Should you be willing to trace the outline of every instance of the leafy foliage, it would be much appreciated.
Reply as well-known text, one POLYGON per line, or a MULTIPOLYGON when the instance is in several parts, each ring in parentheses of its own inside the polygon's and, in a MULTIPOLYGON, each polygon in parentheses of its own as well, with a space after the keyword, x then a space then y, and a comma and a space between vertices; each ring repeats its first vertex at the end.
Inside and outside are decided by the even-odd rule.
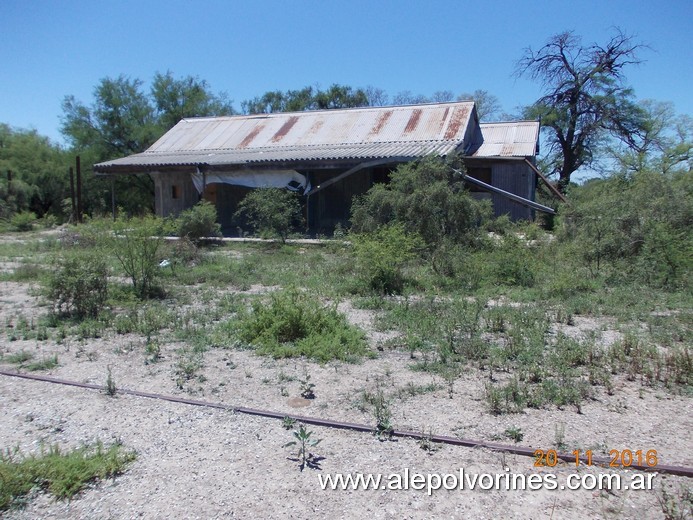
POLYGON ((254 302, 250 313, 241 319, 238 332, 241 340, 257 347, 259 353, 271 355, 276 358, 305 356, 323 363, 332 360, 353 361, 367 353, 364 333, 359 329, 349 324, 344 316, 334 308, 324 308, 320 302, 297 290, 289 290, 272 294, 269 303, 254 302))
POLYGON ((304 423, 299 423, 298 428, 293 431, 293 435, 296 440, 291 441, 283 446, 285 448, 287 447, 298 446, 297 458, 301 472, 307 466, 310 468, 319 468, 319 459, 309 451, 310 449, 316 447, 323 439, 313 439, 312 437, 314 432, 307 429, 304 423))
POLYGON ((157 124, 161 130, 165 131, 171 128, 183 118, 194 117, 231 115, 235 112, 226 93, 213 94, 209 85, 206 81, 196 77, 189 76, 179 79, 175 79, 172 73, 168 70, 166 74, 157 73, 154 77, 151 89, 151 95, 154 105, 157 124))
POLYGON ((23 505, 25 498, 36 485, 45 489, 59 499, 71 499, 90 482, 117 476, 137 457, 133 452, 124 452, 119 443, 106 448, 99 442, 95 447, 80 448, 68 453, 62 453, 57 445, 53 446, 39 456, 24 456, 17 450, 6 450, 0 457, 0 512, 23 505))
POLYGON ((612 278, 634 279, 652 286, 664 287, 687 286, 690 282, 690 259, 693 254, 693 242, 690 231, 693 220, 693 211, 691 207, 693 178, 690 171, 667 174, 642 171, 632 175, 616 175, 608 179, 591 181, 570 193, 575 202, 564 210, 562 233, 563 240, 571 240, 581 244, 580 253, 583 260, 594 273, 609 274, 612 278))
POLYGON ((21 232, 31 231, 37 219, 36 215, 33 212, 25 211, 14 214, 10 220, 10 224, 13 230, 21 232))
POLYGON ((263 235, 279 237, 284 242, 294 226, 302 220, 300 204, 296 193, 284 189, 274 188, 258 188, 249 192, 239 204, 234 217, 239 223, 249 226, 255 232, 263 235))
POLYGON ((352 207, 352 230, 356 232, 371 232, 388 223, 400 223, 407 232, 418 234, 432 249, 446 239, 458 242, 468 241, 477 232, 479 223, 490 214, 487 205, 474 200, 465 189, 461 176, 453 170, 462 167, 457 158, 446 161, 433 157, 428 157, 421 160, 401 165, 390 176, 390 184, 376 184, 363 196, 355 201, 352 207))
POLYGON ((353 244, 357 262, 357 272, 368 288, 382 294, 400 294, 404 287, 405 278, 403 270, 407 263, 415 258, 418 250, 422 248, 423 242, 418 235, 406 232, 403 225, 399 223, 386 225, 371 233, 357 234, 352 234, 350 238, 353 244))
POLYGON ((101 254, 90 251, 69 253, 59 258, 55 267, 50 273, 48 281, 48 297, 52 302, 54 312, 71 316, 80 319, 96 317, 104 307, 108 293, 108 268, 101 254))
POLYGON ((114 239, 111 243, 111 251, 131 281, 137 297, 144 299, 153 296, 159 292, 156 282, 159 272, 160 253, 163 242, 164 231, 164 222, 160 219, 151 216, 138 219, 121 218, 114 225, 114 239))
POLYGON ((38 135, 35 130, 14 129, 7 125, 0 123, 0 169, 2 176, 0 183, 0 217, 9 218, 16 212, 29 211, 41 217, 48 213, 62 217, 62 200, 69 195, 68 166, 68 157, 65 151, 45 137, 38 135), (7 171, 11 171, 12 181, 6 178, 7 171))
POLYGON ((193 207, 182 212, 178 218, 178 234, 181 238, 185 237, 194 243, 199 243, 201 239, 219 237, 221 236, 221 228, 217 221, 217 214, 215 206, 206 200, 202 200, 193 207))
POLYGON ((354 89, 350 86, 333 84, 326 90, 315 88, 309 86, 299 90, 289 90, 285 92, 277 91, 268 91, 264 95, 241 102, 242 112, 249 114, 283 112, 360 107, 369 105, 369 99, 366 91, 359 89, 354 89))

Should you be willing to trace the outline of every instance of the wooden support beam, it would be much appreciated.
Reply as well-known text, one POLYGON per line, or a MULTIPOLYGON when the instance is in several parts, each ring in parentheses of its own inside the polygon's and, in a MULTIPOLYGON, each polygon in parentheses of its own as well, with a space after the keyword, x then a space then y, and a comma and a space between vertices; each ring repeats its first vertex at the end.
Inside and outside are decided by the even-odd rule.
POLYGON ((567 199, 564 196, 548 179, 545 175, 542 174, 538 168, 527 159, 524 160, 536 174, 547 186, 553 193, 555 195, 564 203, 568 203, 567 199))
POLYGON ((318 186, 314 188, 308 193, 306 195, 310 196, 353 174, 363 169, 384 164, 406 162, 413 160, 412 158, 388 158, 386 159, 381 159, 359 164, 343 173, 324 182, 323 182, 318 186))

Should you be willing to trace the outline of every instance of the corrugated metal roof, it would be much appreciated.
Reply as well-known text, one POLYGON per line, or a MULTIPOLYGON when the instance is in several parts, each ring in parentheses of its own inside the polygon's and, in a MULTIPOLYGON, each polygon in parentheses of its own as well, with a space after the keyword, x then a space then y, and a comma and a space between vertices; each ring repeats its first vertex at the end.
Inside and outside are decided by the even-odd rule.
POLYGON ((182 120, 143 153, 94 165, 95 171, 105 173, 117 171, 131 173, 143 168, 157 168, 169 166, 228 166, 297 161, 358 160, 397 158, 415 158, 430 154, 447 155, 455 151, 467 152, 473 157, 523 157, 535 155, 540 123, 531 121, 477 124, 474 102, 447 103, 251 115, 222 117, 192 118, 182 120))
POLYGON ((260 163, 324 160, 348 160, 353 159, 362 160, 388 158, 414 158, 432 154, 444 156, 452 153, 459 144, 455 141, 434 142, 404 142, 374 143, 362 145, 339 145, 274 147, 234 150, 196 151, 143 153, 95 165, 95 170, 105 172, 111 169, 118 169, 130 166, 148 167, 197 165, 204 164, 212 166, 233 165, 242 165, 260 163))
POLYGON ((480 123, 481 136, 473 143, 470 155, 474 157, 528 157, 536 155, 536 149, 538 140, 540 124, 536 121, 513 121, 515 122, 480 123))
POLYGON ((447 103, 267 114, 206 118, 183 119, 143 153, 95 165, 95 170, 105 172, 126 167, 207 164, 211 165, 260 163, 282 161, 360 159, 375 159, 391 157, 417 157, 428 154, 447 155, 464 144, 464 137, 470 124, 477 125, 473 102, 447 103))
POLYGON ((327 145, 359 145, 371 143, 462 140, 474 107, 471 102, 391 107, 374 107, 354 109, 314 111, 208 118, 194 118, 182 120, 147 150, 147 152, 193 151, 231 149, 245 149, 327 145))

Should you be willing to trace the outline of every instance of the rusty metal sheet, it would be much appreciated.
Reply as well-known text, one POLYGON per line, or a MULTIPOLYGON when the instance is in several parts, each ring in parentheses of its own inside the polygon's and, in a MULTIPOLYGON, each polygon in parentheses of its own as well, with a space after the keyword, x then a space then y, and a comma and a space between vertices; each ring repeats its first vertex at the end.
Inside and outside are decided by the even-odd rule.
POLYGON ((515 122, 480 123, 481 140, 474 143, 472 147, 474 151, 471 155, 475 157, 530 157, 535 155, 539 134, 540 123, 536 121, 513 121, 515 122))
POLYGON ((464 136, 478 135, 479 142, 471 143, 472 157, 509 156, 533 156, 538 138, 539 123, 533 122, 486 123, 480 125, 481 131, 471 132, 477 125, 472 102, 429 104, 236 116, 183 119, 145 152, 95 165, 96 172, 122 171, 140 168, 206 164, 218 166, 269 163, 279 161, 359 160, 395 157, 418 157, 429 154, 446 155, 469 147, 464 136))

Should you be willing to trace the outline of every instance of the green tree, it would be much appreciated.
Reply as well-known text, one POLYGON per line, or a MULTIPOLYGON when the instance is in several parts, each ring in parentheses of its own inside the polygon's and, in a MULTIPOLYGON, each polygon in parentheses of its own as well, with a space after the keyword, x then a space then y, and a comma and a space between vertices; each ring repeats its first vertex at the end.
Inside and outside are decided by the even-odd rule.
POLYGON ((693 235, 690 230, 693 219, 693 170, 665 173, 643 170, 632 174, 617 174, 605 179, 594 179, 581 186, 571 187, 571 206, 566 206, 562 215, 561 238, 576 243, 582 259, 593 273, 623 280, 633 280, 655 286, 686 287, 690 285, 690 260, 693 256, 693 235))
POLYGON ((582 45, 581 38, 568 31, 551 37, 545 45, 536 51, 528 47, 517 65, 517 76, 527 76, 541 82, 544 88, 544 95, 532 105, 525 109, 524 117, 528 119, 541 119, 543 131, 547 134, 548 152, 547 161, 553 172, 559 175, 558 188, 564 191, 573 173, 583 166, 590 166, 608 138, 616 138, 631 146, 635 144, 637 137, 642 130, 644 117, 642 112, 633 100, 633 91, 625 85, 623 72, 627 66, 639 63, 637 55, 643 46, 619 31, 603 46, 595 43, 589 46, 582 45))
POLYGON ((361 107, 368 106, 368 97, 365 91, 361 89, 353 89, 352 87, 334 84, 324 91, 318 90, 314 97, 315 109, 335 109, 361 107))
POLYGON ((0 216, 6 218, 16 212, 30 211, 41 217, 48 213, 58 216, 62 216, 61 204, 63 199, 69 196, 69 182, 67 174, 69 161, 69 156, 61 147, 51 142, 47 137, 41 136, 34 130, 14 129, 5 124, 0 124, 0 170, 2 174, 0 182, 0 216), (9 170, 12 177, 11 182, 6 178, 9 170))
POLYGON ((90 108, 70 95, 63 100, 63 119, 61 131, 75 149, 91 148, 96 152, 97 160, 107 160, 144 151, 159 137, 154 110, 146 94, 142 89, 142 81, 122 75, 117 78, 103 78, 94 89, 94 100, 90 108))
POLYGON ((304 111, 309 110, 349 108, 369 105, 369 96, 366 90, 353 88, 349 86, 333 84, 326 91, 318 88, 308 87, 298 90, 289 90, 285 92, 278 91, 268 91, 264 95, 241 102, 242 112, 249 114, 304 111))
POLYGON ((293 228, 302 220, 301 211, 298 195, 285 189, 273 188, 257 188, 250 191, 240 203, 234 217, 242 226, 249 226, 256 233, 277 236, 284 242, 293 228))
POLYGON ((617 168, 622 171, 631 173, 639 171, 649 170, 665 173, 678 169, 690 170, 693 166, 693 118, 686 115, 677 115, 672 103, 649 100, 643 100, 639 104, 644 116, 642 128, 633 146, 615 146, 609 148, 610 155, 616 160, 617 168))
POLYGON ((433 250, 445 240, 464 242, 474 235, 480 222, 489 216, 488 207, 470 196, 458 171, 463 168, 459 158, 442 159, 434 157, 428 157, 421 160, 401 165, 391 174, 389 184, 376 184, 364 195, 356 200, 352 206, 352 230, 356 232, 373 232, 385 224, 394 223, 401 223, 407 232, 419 235, 433 250))
POLYGON ((188 76, 176 80, 170 71, 165 74, 157 73, 154 77, 151 89, 151 95, 154 103, 156 120, 159 127, 164 132, 173 127, 183 118, 194 117, 232 115, 234 111, 226 93, 214 94, 211 90, 207 82, 196 77, 188 76))
MULTIPOLYGON (((97 179, 87 173, 93 164, 144 151, 183 117, 222 115, 232 113, 231 105, 225 94, 215 95, 205 81, 189 76, 176 80, 170 71, 165 74, 156 73, 149 94, 144 90, 142 81, 122 75, 116 78, 103 78, 95 88, 91 105, 87 105, 72 96, 66 96, 63 102, 62 132, 72 147, 74 154, 82 156, 85 208, 88 213, 102 211, 110 206, 110 181, 97 179)), ((114 180, 118 204, 131 214, 153 211, 154 191, 153 180, 147 175, 116 176, 114 180)))

